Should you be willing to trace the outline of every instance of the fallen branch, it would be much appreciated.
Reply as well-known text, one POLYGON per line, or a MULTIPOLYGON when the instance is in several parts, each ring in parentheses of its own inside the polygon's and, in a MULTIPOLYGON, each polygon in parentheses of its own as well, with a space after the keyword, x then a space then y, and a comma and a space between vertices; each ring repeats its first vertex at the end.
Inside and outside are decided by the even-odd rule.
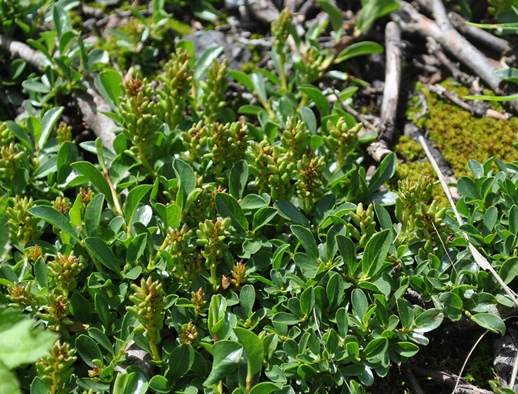
MULTIPOLYGON (((113 151, 113 141, 115 137, 113 130, 117 127, 113 120, 112 120, 99 111, 110 111, 110 108, 103 98, 98 94, 93 85, 92 81, 86 80, 88 87, 86 91, 80 91, 74 95, 76 99, 84 120, 98 137, 103 141, 104 146, 113 151)), ((4 36, 0 36, 0 49, 8 53, 13 58, 20 58, 34 68, 41 69, 49 60, 40 52, 33 49, 24 43, 13 40, 4 36)))
MULTIPOLYGON (((444 48, 464 64, 473 70, 496 94, 500 95, 505 94, 501 88, 502 79, 494 75, 495 67, 479 50, 461 35, 458 31, 453 28, 447 15, 444 6, 440 0, 430 0, 427 4, 431 10, 435 19, 435 22, 420 13, 410 4, 399 0, 400 10, 391 14, 394 21, 398 23, 404 31, 411 32, 416 32, 425 37, 432 37, 444 48)), ((518 101, 512 101, 508 103, 518 114, 518 101)))
POLYGON ((449 91, 440 85, 431 85, 427 87, 431 92, 448 100, 462 109, 469 112, 473 115, 479 117, 485 116, 488 117, 501 120, 508 120, 507 116, 489 107, 486 103, 476 101, 471 103, 466 102, 461 99, 454 93, 449 91))
POLYGON ((512 51, 510 43, 506 40, 496 36, 485 30, 466 24, 466 20, 456 13, 450 12, 448 15, 450 21, 457 30, 464 35, 471 38, 481 44, 492 50, 497 51, 500 55, 504 55, 512 51))
POLYGON ((381 128, 378 132, 379 136, 379 140, 368 147, 367 152, 379 163, 387 154, 391 153, 391 147, 395 138, 395 122, 399 98, 401 75, 401 29, 395 22, 388 22, 385 30, 386 42, 386 56, 385 83, 380 116, 381 120, 381 128))

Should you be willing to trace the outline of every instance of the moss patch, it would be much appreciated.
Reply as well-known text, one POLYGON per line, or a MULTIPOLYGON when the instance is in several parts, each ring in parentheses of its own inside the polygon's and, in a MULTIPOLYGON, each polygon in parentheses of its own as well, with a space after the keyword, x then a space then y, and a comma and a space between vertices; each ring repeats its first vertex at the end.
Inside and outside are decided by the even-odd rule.
MULTIPOLYGON (((484 162, 495 155, 503 161, 515 160, 518 152, 514 145, 518 128, 518 117, 510 120, 500 120, 488 118, 478 118, 441 98, 434 94, 430 93, 424 85, 419 84, 415 87, 425 95, 428 106, 428 113, 416 123, 429 132, 431 139, 452 167, 457 178, 469 174, 467 164, 470 159, 484 162)), ((462 86, 458 86, 453 80, 449 79, 441 83, 445 88, 454 92, 461 97, 469 94, 468 89, 462 86)), ((420 112, 421 108, 416 109, 410 101, 407 115, 411 121, 416 112, 420 112)))

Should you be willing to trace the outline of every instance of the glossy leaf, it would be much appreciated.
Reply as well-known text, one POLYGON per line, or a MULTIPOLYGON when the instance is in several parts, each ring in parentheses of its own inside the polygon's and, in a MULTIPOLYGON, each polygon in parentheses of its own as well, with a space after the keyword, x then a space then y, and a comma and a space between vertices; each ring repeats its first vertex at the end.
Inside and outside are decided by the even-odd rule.
POLYGON ((96 194, 92 199, 88 205, 85 211, 85 220, 86 234, 91 236, 99 234, 100 222, 103 209, 104 201, 104 194, 96 194))
POLYGON ((275 392, 279 392, 280 388, 277 384, 270 382, 262 382, 253 386, 249 394, 270 394, 275 392))
POLYGON ((390 153, 383 159, 372 176, 369 182, 369 189, 372 193, 377 190, 387 181, 394 175, 396 168, 397 158, 395 153, 390 153))
POLYGON ((194 362, 194 358, 195 354, 193 348, 188 344, 181 344, 173 349, 169 358, 169 372, 173 380, 177 381, 188 372, 191 368, 194 362))
POLYGON ((488 313, 479 313, 473 314, 470 318, 479 325, 484 328, 492 332, 497 333, 504 335, 506 331, 506 326, 504 321, 498 316, 494 314, 488 313))
POLYGON ((196 185, 196 181, 195 174, 191 166, 184 161, 176 158, 173 162, 173 167, 177 177, 179 180, 177 200, 176 203, 183 209, 185 209, 188 196, 194 191, 196 185))
POLYGON ((117 112, 121 97, 123 97, 123 87, 122 78, 120 74, 114 70, 104 70, 95 78, 94 83, 96 88, 101 95, 108 104, 112 111, 117 112))
POLYGON ((362 260, 362 269, 365 275, 370 276, 376 273, 384 262, 387 256, 390 246, 392 243, 392 233, 390 229, 386 229, 377 233, 367 242, 362 260))
POLYGON ((54 107, 45 112, 42 119, 42 125, 41 134, 37 144, 41 150, 45 145, 55 125, 59 119, 65 107, 54 107))
POLYGON ((121 269, 119 260, 113 252, 103 240, 99 238, 90 237, 85 239, 85 244, 88 249, 95 257, 102 264, 107 268, 114 272, 119 273, 121 269))
POLYGON ((350 45, 344 49, 339 53, 334 61, 335 64, 337 64, 355 57, 359 56, 375 54, 383 52, 383 47, 377 43, 368 41, 361 41, 363 42, 354 43, 350 45))
POLYGON ((224 48, 220 46, 212 46, 204 51, 196 63, 194 74, 194 79, 199 80, 205 72, 208 67, 223 53, 224 48))
POLYGON ((235 163, 231 170, 229 181, 229 190, 230 194, 236 199, 241 199, 242 195, 247 183, 248 177, 248 166, 246 161, 242 160, 235 163))
POLYGON ((326 98, 321 90, 312 85, 298 85, 298 90, 303 93, 310 97, 311 100, 315 103, 318 110, 320 114, 320 117, 326 117, 329 113, 329 105, 326 98))
POLYGON ((133 216, 137 207, 140 202, 148 193, 152 189, 153 185, 139 185, 131 190, 128 194, 124 208, 124 216, 126 221, 129 225, 132 221, 133 216))
POLYGON ((248 228, 248 222, 239 204, 235 198, 228 194, 224 193, 218 193, 215 197, 215 202, 218 212, 223 218, 230 217, 232 226, 238 231, 245 232, 248 228))
POLYGON ((34 216, 38 217, 44 220, 54 226, 58 228, 69 236, 73 240, 78 240, 78 235, 76 229, 72 227, 69 221, 62 213, 58 211, 54 208, 49 206, 37 206, 29 209, 29 213, 34 216))
POLYGON ((114 207, 114 201, 111 189, 108 182, 102 173, 92 164, 88 162, 84 161, 73 163, 70 165, 76 170, 85 176, 93 185, 98 191, 104 194, 107 200, 110 207, 114 207))
POLYGON ((293 233, 299 241, 306 252, 311 255, 314 259, 318 259, 318 247, 313 235, 311 231, 305 227, 298 225, 293 225, 289 227, 293 233))
POLYGON ((399 5, 396 1, 392 0, 362 0, 362 7, 356 29, 359 31, 358 35, 365 33, 376 20, 398 9, 399 5))
POLYGON ((234 328, 234 332, 244 349, 247 360, 248 366, 248 370, 251 375, 255 375, 261 371, 264 357, 264 350, 263 345, 261 341, 258 336, 251 331, 239 327, 234 328))
POLYGON ((203 384, 205 387, 217 383, 236 370, 243 355, 244 348, 240 343, 233 341, 223 340, 215 343, 212 349, 214 359, 211 372, 203 384))
POLYGON ((129 373, 119 373, 116 378, 114 384, 112 394, 124 394, 128 393, 137 394, 143 394, 147 393, 148 388, 148 384, 147 380, 143 374, 139 372, 133 372, 129 373))
POLYGON ((88 366, 93 367, 94 365, 93 360, 102 360, 102 354, 98 346, 94 340, 87 335, 81 334, 76 338, 75 342, 75 346, 79 355, 88 366))
POLYGON ((302 214, 298 208, 294 206, 291 202, 284 200, 279 200, 275 203, 275 207, 278 209, 280 215, 286 219, 303 225, 308 225, 309 223, 307 218, 302 214))

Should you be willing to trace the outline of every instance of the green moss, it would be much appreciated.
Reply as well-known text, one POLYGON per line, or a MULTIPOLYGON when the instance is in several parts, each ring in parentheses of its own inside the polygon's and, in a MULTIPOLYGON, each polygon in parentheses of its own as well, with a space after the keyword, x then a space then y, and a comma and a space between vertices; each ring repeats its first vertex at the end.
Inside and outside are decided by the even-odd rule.
MULTIPOLYGON (((417 122, 419 126, 430 132, 430 138, 451 166, 457 178, 470 174, 467 165, 468 161, 473 159, 483 163, 492 156, 496 156, 504 161, 510 161, 516 159, 517 150, 514 146, 516 139, 516 130, 518 130, 518 119, 502 120, 487 118, 478 118, 454 105, 431 93, 421 84, 417 88, 425 95, 428 106, 428 113, 417 122)), ((470 93, 465 87, 456 85, 454 81, 446 80, 441 84, 447 89, 454 92, 461 97, 470 93)), ((409 120, 422 110, 410 104, 407 113, 409 120)))
POLYGON ((404 135, 400 137, 398 142, 395 147, 395 150, 401 154, 406 160, 413 161, 422 159, 426 156, 424 151, 419 143, 408 137, 404 135))

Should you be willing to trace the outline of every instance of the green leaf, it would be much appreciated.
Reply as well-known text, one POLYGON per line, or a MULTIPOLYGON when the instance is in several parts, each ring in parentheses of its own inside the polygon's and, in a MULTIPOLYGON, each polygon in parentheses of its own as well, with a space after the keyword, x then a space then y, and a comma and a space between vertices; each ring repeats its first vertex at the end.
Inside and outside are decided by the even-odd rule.
POLYGON ((385 261, 391 244, 392 244, 392 233, 390 229, 386 229, 377 233, 367 242, 361 262, 362 262, 362 271, 367 276, 375 275, 385 261))
POLYGON ((238 112, 239 114, 252 115, 257 115, 262 111, 264 111, 265 110, 261 107, 254 105, 246 104, 239 107, 238 112))
POLYGON ((285 312, 278 312, 273 315, 272 320, 274 323, 288 325, 293 325, 297 324, 302 320, 293 314, 285 312))
POLYGON ((114 70, 104 70, 95 78, 94 83, 96 88, 101 95, 108 104, 113 112, 118 112, 118 106, 119 106, 121 97, 123 97, 123 83, 122 78, 120 74, 114 70))
POLYGON ((129 393, 134 394, 146 394, 148 389, 148 384, 147 380, 143 374, 138 372, 132 372, 123 374, 119 373, 116 378, 114 384, 112 394, 125 394, 129 393))
POLYGON ((253 91, 254 89, 254 84, 252 80, 249 75, 241 71, 237 70, 229 70, 228 73, 229 76, 234 79, 239 83, 245 86, 248 90, 253 91))
POLYGON ((516 257, 511 257, 504 262, 500 268, 499 273, 500 277, 501 277, 505 284, 509 284, 512 280, 518 276, 518 258, 516 257))
POLYGON ((290 228, 305 250, 308 253, 315 259, 319 258, 318 257, 318 247, 314 237, 312 233, 308 228, 298 225, 291 225, 290 228))
POLYGON ((392 349, 397 353, 404 357, 408 357, 408 358, 412 357, 416 354, 417 354, 420 348, 416 345, 410 342, 402 341, 391 345, 391 349, 392 349))
POLYGON ((253 90, 256 91, 260 98, 263 102, 267 102, 268 98, 266 92, 266 87, 265 85, 263 76, 257 73, 252 73, 250 76, 251 80, 253 84, 253 90))
POLYGON ((347 310, 343 307, 337 310, 335 314, 336 323, 338 328, 338 331, 341 337, 344 338, 347 336, 348 332, 348 325, 349 321, 348 319, 347 310))
POLYGON ((505 322, 498 316, 494 314, 488 313, 478 313, 470 316, 473 321, 482 327, 492 332, 496 333, 500 333, 501 335, 505 335, 506 329, 505 322))
POLYGON ((94 195, 94 196, 88 205, 85 211, 85 221, 86 233, 89 237, 98 234, 99 234, 101 217, 103 209, 104 201, 104 195, 100 193, 94 195))
POLYGON ((31 138, 27 133, 24 128, 23 128, 19 125, 13 121, 7 121, 6 124, 9 129, 21 143, 25 148, 27 148, 30 153, 34 153, 34 147, 33 147, 31 138))
POLYGON ((107 330, 111 325, 111 317, 109 309, 109 304, 105 297, 102 293, 96 293, 94 299, 95 310, 104 326, 107 330))
POLYGON ((278 385, 274 383, 270 382, 262 382, 253 386, 249 394, 270 394, 274 392, 278 392, 281 393, 280 388, 282 388, 278 385))
POLYGON ((177 381, 189 371, 194 363, 195 355, 193 348, 188 344, 181 344, 174 348, 169 357, 168 366, 169 364, 169 373, 173 381, 177 381))
POLYGON ((264 350, 263 345, 261 341, 258 336, 251 331, 239 327, 234 328, 234 332, 238 339, 244 348, 247 360, 249 374, 254 375, 260 372, 262 367, 264 356, 264 350))
MULTIPOLYGON (((10 371, 4 364, 0 363, 0 393, 21 394, 21 391, 19 387, 18 380, 15 374, 10 371)), ((34 394, 47 394, 48 392, 47 386, 42 382, 44 391, 41 391, 41 385, 37 385, 39 390, 35 389, 34 394)), ((31 385, 31 394, 33 394, 32 387, 31 385)))
MULTIPOLYGON (((32 363, 47 355, 49 350, 56 341, 56 337, 55 333, 48 330, 36 329, 32 329, 34 322, 32 319, 23 318, 20 320, 14 321, 10 324, 2 325, 0 332, 0 365, 5 365, 7 368, 12 369, 24 364, 32 363)), ((10 319, 9 312, 3 311, 0 315, 0 322, 3 318, 10 319)))
POLYGON ((50 92, 50 87, 40 82, 38 82, 34 80, 24 80, 22 83, 22 87, 29 91, 32 91, 37 93, 41 93, 45 94, 50 92))
POLYGON ((252 313, 256 297, 255 296, 255 288, 251 285, 248 284, 243 286, 239 294, 240 304, 243 309, 245 316, 249 316, 252 313))
MULTIPOLYGON (((327 0, 317 0, 318 4, 322 7, 323 10, 329 14, 329 18, 334 31, 337 33, 343 31, 344 19, 340 10, 334 6, 327 0)), ((338 39, 339 37, 334 39, 338 39)))
POLYGON ((64 9, 61 4, 54 4, 52 11, 53 21, 58 37, 64 34, 64 33, 72 28, 72 23, 68 14, 64 9))
POLYGON ((302 107, 298 110, 300 111, 300 115, 304 123, 310 132, 314 135, 317 133, 317 121, 316 117, 314 113, 310 108, 306 107, 302 107))
POLYGON ((303 93, 310 97, 311 100, 315 103, 320 114, 321 119, 329 114, 329 104, 326 98, 320 89, 312 85, 298 85, 298 90, 303 93))
POLYGON ((239 204, 235 198, 228 194, 224 193, 218 193, 215 197, 215 202, 218 212, 223 218, 230 217, 232 225, 237 231, 241 232, 245 232, 248 228, 248 222, 239 204))
POLYGON ((509 230, 510 230, 512 234, 518 234, 518 207, 517 205, 513 205, 509 211, 509 230))
POLYGON ((61 213, 54 208, 49 206, 37 206, 29 209, 29 213, 34 216, 42 219, 54 226, 58 228, 68 235, 72 240, 77 241, 78 239, 78 235, 76 229, 72 226, 67 218, 61 213))
POLYGON ((170 393, 171 389, 168 379, 163 376, 159 375, 154 375, 149 382, 149 389, 155 392, 160 393, 166 393, 164 394, 170 393))
POLYGON ((431 331, 435 329, 440 326, 444 318, 444 314, 438 309, 434 308, 433 309, 429 309, 424 312, 415 318, 415 327, 414 331, 419 333, 423 333, 431 331))
POLYGON ((329 301, 329 307, 331 310, 341 305, 345 297, 345 291, 348 287, 346 283, 341 276, 335 272, 331 273, 327 284, 326 285, 326 294, 329 301))
POLYGON ((444 305, 444 312, 446 317, 453 321, 458 321, 462 318, 463 314, 462 310, 463 306, 462 299, 456 294, 452 292, 445 292, 440 295, 439 299, 444 305))
POLYGON ((114 208, 114 201, 112 191, 106 178, 94 165, 89 162, 83 161, 79 161, 70 165, 77 171, 86 176, 86 177, 93 185, 99 192, 103 193, 108 202, 109 206, 114 208))
POLYGON ((252 224, 253 231, 255 232, 262 227, 266 225, 274 219, 277 216, 278 212, 275 208, 266 206, 261 208, 254 214, 252 224))
POLYGON ((384 353, 388 350, 388 342, 387 338, 380 337, 374 339, 369 342, 365 348, 362 353, 362 358, 364 358, 370 362, 379 362, 384 357, 384 353))
MULTIPOLYGON (((48 394, 49 391, 47 386, 40 377, 36 376, 33 380, 30 387, 30 394, 48 394)), ((8 391, 2 391, 2 386, 0 382, 0 392, 5 392, 7 393, 8 391)), ((2 379, 0 376, 0 379, 4 380, 2 379)), ((11 391, 9 391, 9 393, 11 393, 11 391)), ((1 372, 0 375, 1 376, 1 372)))
POLYGON ((70 298, 71 313, 75 318, 78 322, 86 324, 91 324, 91 309, 89 301, 77 291, 75 291, 70 298))
POLYGON ((252 210, 259 209, 261 208, 269 205, 269 201, 268 201, 262 196, 260 196, 256 194, 248 194, 240 201, 240 205, 242 209, 247 210, 252 210))
POLYGON ((166 207, 167 221, 167 225, 172 228, 174 229, 178 228, 181 222, 181 208, 176 204, 171 204, 166 207))
POLYGON ((224 48, 221 46, 214 46, 206 49, 196 63, 194 74, 194 80, 199 80, 205 72, 208 67, 223 53, 224 48))
POLYGON ((40 137, 38 142, 38 146, 41 150, 45 145, 56 123, 59 119, 65 107, 55 107, 46 111, 42 119, 42 128, 40 137))
POLYGON ((109 269, 119 274, 121 270, 120 262, 114 253, 102 239, 91 237, 85 239, 85 243, 87 248, 94 256, 99 262, 109 269))
POLYGON ((196 186, 196 179, 194 171, 190 165, 184 161, 176 158, 173 162, 173 168, 178 179, 178 190, 177 199, 176 203, 184 210, 186 209, 186 204, 188 197, 194 190, 196 186))
POLYGON ((45 261, 41 258, 39 258, 34 264, 34 268, 35 278, 38 284, 41 288, 45 288, 48 289, 48 280, 47 267, 45 261))
POLYGON ((232 196, 236 199, 241 199, 242 195, 247 183, 248 177, 248 166, 246 161, 240 160, 234 164, 231 170, 229 181, 229 191, 232 196))
POLYGON ((397 307, 402 327, 406 330, 408 331, 412 327, 414 320, 413 312, 409 305, 407 301, 401 298, 397 298, 397 307))
POLYGON ((279 200, 273 205, 278 209, 280 216, 288 220, 304 225, 309 225, 309 221, 301 212, 297 207, 290 202, 285 200, 279 200))
POLYGON ((396 1, 392 0, 362 0, 362 6, 356 28, 357 32, 355 35, 358 36, 366 32, 376 20, 398 9, 399 5, 396 1))
POLYGON ((140 202, 153 187, 152 185, 140 185, 133 188, 128 194, 124 208, 124 217, 129 227, 132 221, 133 216, 137 207, 140 202))
POLYGON ((493 73, 496 77, 501 78, 506 81, 510 81, 516 84, 518 83, 518 69, 511 67, 506 67, 508 68, 503 68, 495 70, 493 73))
POLYGON ((91 337, 106 350, 109 352, 113 355, 114 351, 111 343, 105 333, 98 328, 94 327, 90 327, 89 329, 88 327, 88 333, 90 337, 91 337))
POLYGON ((88 366, 93 367, 94 365, 93 360, 97 359, 98 360, 102 360, 102 354, 96 342, 91 338, 87 335, 81 334, 76 338, 75 342, 75 346, 80 356, 83 360, 88 366))
POLYGON ((357 267, 359 263, 356 257, 356 250, 355 246, 353 242, 350 238, 340 234, 336 235, 336 240, 338 247, 339 251, 345 266, 348 271, 350 276, 354 276, 357 267))
POLYGON ((222 380, 236 370, 243 354, 243 346, 236 341, 222 340, 215 343, 212 349, 214 361, 213 359, 212 369, 209 375, 203 384, 205 386, 209 386, 217 383, 222 380))
POLYGON ((351 296, 351 301, 352 305, 353 313, 361 319, 366 315, 369 304, 366 296, 364 292, 360 289, 353 289, 351 296))
POLYGON ((514 95, 500 96, 488 96, 484 95, 470 96, 463 96, 463 99, 470 100, 476 100, 497 101, 508 101, 517 100, 518 98, 518 94, 512 94, 514 95))
POLYGON ((74 143, 66 141, 62 143, 59 149, 57 157, 57 183, 65 183, 66 179, 72 170, 71 163, 77 161, 78 157, 78 151, 76 146, 74 143))
POLYGON ((293 257, 294 262, 301 271, 303 275, 307 278, 314 278, 317 274, 320 268, 320 266, 316 258, 304 253, 295 253, 293 257))
POLYGON ((375 54, 383 52, 383 47, 379 44, 374 42, 366 41, 355 43, 342 50, 335 59, 333 63, 337 64, 355 57, 359 56, 375 54))
POLYGON ((461 177, 457 183, 457 187, 460 194, 464 197, 468 197, 474 200, 480 200, 481 198, 480 192, 475 182, 471 178, 465 177, 461 177))
POLYGON ((396 168, 397 161, 397 157, 395 153, 390 153, 384 158, 372 176, 369 182, 369 189, 372 193, 377 190, 387 181, 394 175, 396 168))

